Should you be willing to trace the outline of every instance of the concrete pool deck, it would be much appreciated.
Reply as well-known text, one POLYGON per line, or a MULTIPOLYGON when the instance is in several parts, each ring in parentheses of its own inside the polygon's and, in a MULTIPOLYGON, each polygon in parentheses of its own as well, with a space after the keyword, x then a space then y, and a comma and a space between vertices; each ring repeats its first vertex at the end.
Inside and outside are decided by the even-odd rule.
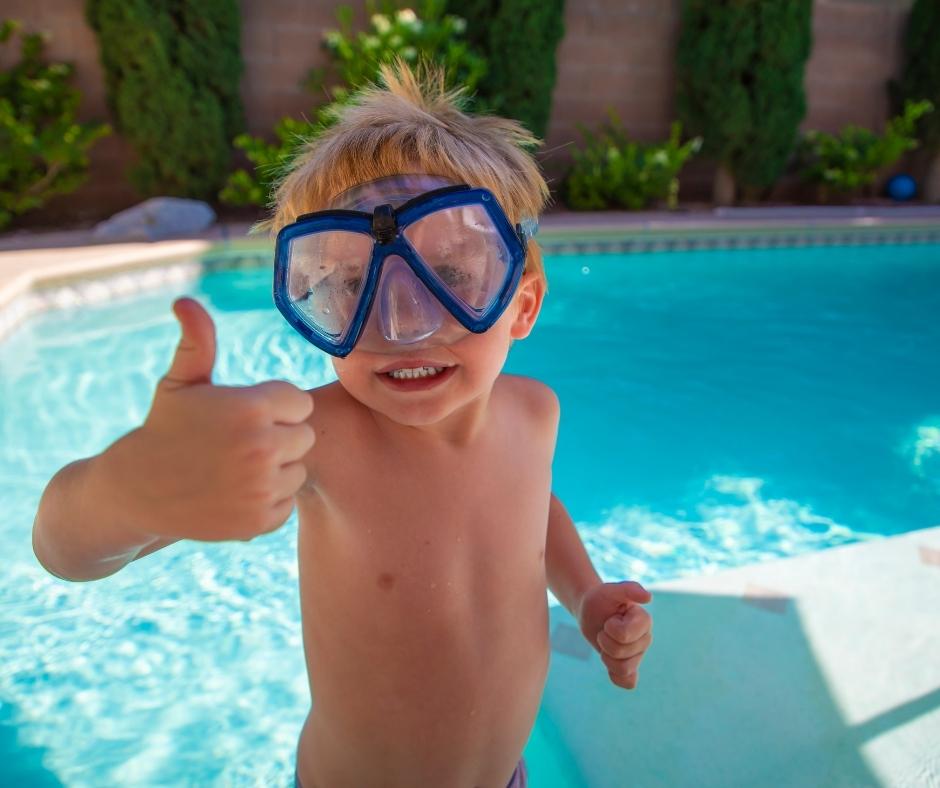
POLYGON ((589 647, 565 609, 552 607, 552 663, 542 704, 581 773, 571 781, 591 788, 772 786, 776 788, 932 787, 940 784, 940 534, 939 525, 896 536, 647 586, 654 598, 646 606, 653 618, 653 642, 640 667, 638 687, 629 692, 612 685, 598 655, 589 647))
MULTIPOLYGON (((621 788, 625 786, 820 786, 926 786, 940 783, 940 524, 898 536, 649 585, 655 640, 641 666, 637 690, 617 689, 564 608, 551 608, 552 664, 542 706, 574 762, 569 788, 621 788)), ((41 291, 131 272, 183 270, 188 262, 215 248, 262 250, 271 241, 246 238, 248 223, 219 225, 200 237, 147 243, 96 244, 89 231, 0 236, 0 311, 41 291)), ((549 214, 542 222, 539 240, 651 234, 757 233, 768 227, 780 233, 908 231, 940 232, 940 205, 885 209, 751 209, 671 214, 549 214)), ((544 784, 533 770, 532 786, 544 784)))

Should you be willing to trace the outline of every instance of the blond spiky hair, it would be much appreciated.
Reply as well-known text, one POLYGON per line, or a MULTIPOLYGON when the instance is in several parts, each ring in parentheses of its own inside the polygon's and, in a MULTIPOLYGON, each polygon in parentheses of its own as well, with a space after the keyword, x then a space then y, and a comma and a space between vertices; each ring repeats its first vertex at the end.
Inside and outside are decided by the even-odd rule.
MULTIPOLYGON (((350 103, 339 108, 336 123, 321 134, 305 142, 275 190, 271 218, 256 225, 252 232, 267 230, 273 235, 303 214, 329 207, 331 200, 350 187, 382 177, 403 173, 422 173, 441 176, 492 191, 513 225, 525 218, 538 218, 549 200, 549 190, 536 162, 525 149, 541 142, 516 121, 495 116, 465 114, 462 109, 466 87, 446 90, 444 70, 440 66, 423 65, 415 72, 400 58, 393 66, 381 66, 381 84, 364 87, 350 103)), ((535 269, 544 280, 542 260, 536 243, 530 240, 526 268, 535 269)))

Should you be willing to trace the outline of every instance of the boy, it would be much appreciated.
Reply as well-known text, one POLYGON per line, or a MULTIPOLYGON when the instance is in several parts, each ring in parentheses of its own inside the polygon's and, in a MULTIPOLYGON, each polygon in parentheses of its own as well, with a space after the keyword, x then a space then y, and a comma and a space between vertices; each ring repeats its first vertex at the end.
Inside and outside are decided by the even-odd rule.
POLYGON ((501 787, 527 784, 522 752, 537 715, 550 659, 546 584, 574 616, 618 687, 635 688, 638 664, 651 640, 651 618, 639 604, 652 598, 638 583, 601 583, 564 508, 551 493, 551 468, 559 416, 558 397, 539 381, 500 373, 511 343, 530 334, 546 291, 540 256, 528 230, 547 200, 547 186, 523 147, 536 141, 512 120, 463 115, 439 72, 422 84, 401 64, 382 73, 387 88, 365 90, 328 131, 309 143, 278 190, 272 227, 277 233, 274 301, 288 322, 312 343, 332 354, 337 382, 306 392, 280 380, 239 388, 211 384, 216 335, 210 316, 191 298, 174 302, 183 335, 170 368, 158 384, 147 421, 95 457, 70 464, 56 474, 43 494, 33 531, 34 551, 48 571, 73 581, 100 578, 179 539, 246 541, 280 527, 297 505, 302 626, 313 705, 299 737, 295 783, 310 788, 385 786, 501 787))

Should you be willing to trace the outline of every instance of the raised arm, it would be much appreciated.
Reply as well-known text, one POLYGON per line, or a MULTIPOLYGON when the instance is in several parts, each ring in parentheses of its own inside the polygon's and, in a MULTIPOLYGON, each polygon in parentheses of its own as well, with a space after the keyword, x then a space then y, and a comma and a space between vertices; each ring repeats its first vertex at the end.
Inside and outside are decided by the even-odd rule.
POLYGON ((182 539, 201 541, 248 540, 283 526, 294 508, 294 496, 307 480, 305 459, 316 438, 309 420, 313 410, 313 396, 287 382, 274 380, 243 387, 215 386, 210 380, 215 357, 215 328, 210 316, 195 300, 178 299, 173 309, 181 324, 182 336, 169 371, 157 384, 151 409, 143 425, 123 436, 101 454, 69 464, 55 475, 42 495, 33 529, 33 548, 39 562, 52 574, 66 580, 93 580, 113 574, 130 562, 182 539))
POLYGON ((41 565, 52 574, 64 580, 83 581, 94 580, 114 574, 130 562, 176 541, 145 534, 134 529, 118 472, 122 454, 133 449, 134 432, 117 441, 101 454, 70 463, 57 472, 43 492, 33 527, 32 538, 33 550, 41 565))

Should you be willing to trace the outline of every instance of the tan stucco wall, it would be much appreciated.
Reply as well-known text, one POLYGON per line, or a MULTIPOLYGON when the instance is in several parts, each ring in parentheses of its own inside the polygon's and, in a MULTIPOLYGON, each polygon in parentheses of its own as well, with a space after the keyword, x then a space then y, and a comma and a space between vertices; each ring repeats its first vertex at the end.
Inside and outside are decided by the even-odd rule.
MULTIPOLYGON (((570 144, 579 139, 575 124, 595 125, 605 118, 608 105, 617 111, 628 130, 640 140, 664 138, 673 117, 674 50, 679 31, 680 0, 567 0, 564 37, 558 49, 558 72, 551 120, 541 158, 546 172, 555 184, 564 172, 570 144)), ((880 128, 888 113, 885 83, 899 68, 902 32, 911 0, 816 0, 813 25, 814 47, 807 68, 808 113, 802 127, 835 131, 848 122, 880 128)), ((297 85, 310 68, 328 62, 319 42, 325 30, 336 27, 335 3, 324 0, 242 0, 242 50, 245 66, 241 87, 249 132, 264 135, 283 114, 300 115, 310 110, 314 99, 297 85)), ((53 36, 47 52, 52 59, 72 61, 76 67, 76 85, 82 90, 81 119, 108 119, 95 36, 84 20, 84 3, 77 0, 5 0, 0 15, 24 21, 26 29, 47 29, 53 36)), ((121 174, 132 157, 132 150, 115 134, 99 142, 91 152, 93 171, 87 183, 73 194, 58 198, 46 208, 45 216, 100 217, 139 200, 121 174)), ((707 198, 712 168, 706 161, 693 162, 684 172, 682 197, 707 198)), ((8 51, 0 64, 10 60, 8 51)))

